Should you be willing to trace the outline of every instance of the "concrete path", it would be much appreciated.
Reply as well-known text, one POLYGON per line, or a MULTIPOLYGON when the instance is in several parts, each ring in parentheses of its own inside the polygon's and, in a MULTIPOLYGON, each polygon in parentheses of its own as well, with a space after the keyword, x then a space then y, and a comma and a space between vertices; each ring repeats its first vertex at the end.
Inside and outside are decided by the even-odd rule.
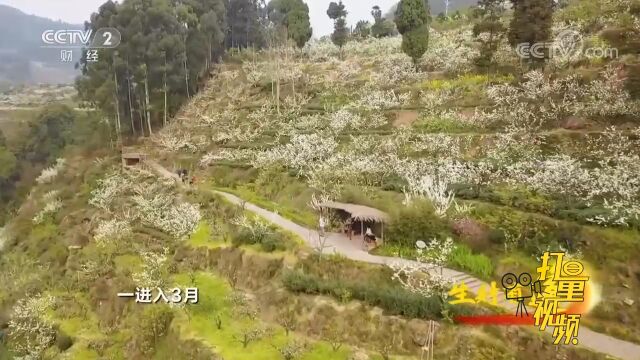
MULTIPOLYGON (((579 330, 578 338, 580 346, 598 352, 624 360, 640 360, 640 345, 636 344, 593 331, 582 325, 579 330)), ((355 237, 352 241, 345 239, 344 235, 329 233, 324 244, 325 248, 323 252, 339 254, 353 260, 388 266, 415 265, 419 263, 411 260, 371 255, 363 249, 361 241, 355 237)), ((274 224, 301 237, 313 248, 318 248, 318 233, 314 230, 303 227, 275 213, 259 207, 231 194, 214 190, 213 192, 223 197, 233 204, 244 205, 244 208, 268 220, 274 224)), ((436 271, 451 281, 456 284, 462 283, 466 284, 470 292, 477 293, 480 287, 489 287, 487 283, 468 274, 451 269, 432 267, 430 271, 436 271)), ((161 176, 175 180, 180 183, 179 177, 156 162, 148 159, 147 164, 161 176)), ((509 312, 515 314, 516 305, 506 301, 503 297, 499 297, 498 304, 509 312)))
MULTIPOLYGON (((371 255, 363 249, 361 239, 355 236, 351 242, 343 234, 327 233, 324 253, 333 253, 342 255, 350 259, 369 263, 390 266, 414 265, 418 262, 405 259, 387 257, 371 255)), ((580 345, 591 350, 626 360, 640 360, 640 345, 595 332, 582 325, 579 330, 578 339, 580 345)), ((313 248, 318 248, 318 233, 314 230, 303 227, 273 212, 264 209, 243 200, 235 195, 218 191, 212 191, 222 196, 230 202, 239 205, 244 204, 244 208, 268 220, 274 224, 301 237, 313 248)), ((490 286, 481 280, 467 274, 452 269, 431 267, 432 271, 442 272, 443 276, 457 284, 462 282, 466 284, 470 292, 477 293, 481 286, 490 286)), ((515 314, 517 306, 500 296, 499 301, 500 306, 515 314)))

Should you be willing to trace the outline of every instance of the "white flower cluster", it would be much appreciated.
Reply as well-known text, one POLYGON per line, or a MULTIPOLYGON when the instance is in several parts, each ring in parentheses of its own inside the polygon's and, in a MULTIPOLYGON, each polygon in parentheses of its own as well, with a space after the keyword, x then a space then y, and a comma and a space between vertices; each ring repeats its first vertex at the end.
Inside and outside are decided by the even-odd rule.
POLYGON ((162 253, 157 253, 146 251, 142 252, 143 264, 142 270, 133 274, 132 277, 137 287, 143 288, 155 288, 165 286, 167 270, 165 265, 168 259, 169 250, 168 248, 164 248, 162 253))
POLYGON ((129 179, 118 172, 114 172, 102 179, 98 180, 97 185, 98 185, 90 194, 89 204, 106 211, 110 211, 110 206, 117 196, 124 193, 128 190, 131 189, 132 183, 129 179))
POLYGON ((132 229, 128 220, 122 220, 112 219, 110 220, 105 220, 100 222, 97 227, 95 231, 94 237, 95 241, 99 244, 114 240, 115 241, 129 237, 132 233, 132 229))
POLYGON ((59 172, 64 169, 66 163, 65 159, 60 158, 56 160, 56 164, 51 167, 44 169, 35 181, 39 184, 44 184, 49 183, 58 176, 59 172))
POLYGON ((392 54, 384 58, 381 63, 378 71, 373 74, 373 79, 378 85, 385 86, 397 84, 405 82, 419 80, 420 75, 416 70, 411 59, 403 53, 396 54, 392 54))
POLYGON ((496 105, 491 111, 477 112, 474 121, 480 124, 506 124, 507 132, 536 131, 546 125, 570 115, 587 116, 605 116, 638 115, 640 110, 637 103, 630 101, 630 97, 615 74, 615 68, 610 66, 601 74, 603 79, 593 81, 585 85, 581 85, 578 78, 574 76, 558 79, 551 79, 539 71, 531 71, 525 75, 526 81, 517 86, 505 84, 491 86, 487 91, 488 98, 496 105))
POLYGON ((146 224, 159 229, 173 236, 177 239, 182 239, 194 232, 202 217, 198 207, 189 203, 182 203, 174 204, 173 200, 170 196, 163 194, 157 194, 152 197, 146 198, 138 194, 132 198, 135 204, 140 219, 146 224))
POLYGON ((452 284, 450 280, 439 273, 434 265, 426 263, 412 262, 401 262, 389 264, 389 266, 393 272, 392 279, 399 282, 404 288, 414 293, 427 297, 434 296, 438 296, 445 300, 448 296, 448 291, 452 284))
POLYGON ((202 218, 198 207, 189 203, 179 201, 172 191, 175 191, 175 183, 171 180, 163 178, 157 178, 154 174, 144 171, 130 171, 122 173, 115 172, 98 181, 98 187, 91 192, 90 204, 110 213, 114 213, 114 200, 118 199, 119 208, 127 214, 124 220, 114 219, 100 224, 95 240, 107 241, 112 236, 126 236, 131 228, 128 224, 136 220, 140 220, 147 225, 152 226, 169 234, 177 239, 181 239, 193 232, 202 218))
POLYGON ((329 126, 334 132, 338 133, 346 129, 355 130, 359 130, 376 128, 384 125, 386 122, 385 118, 379 113, 373 113, 370 117, 366 118, 361 115, 345 109, 329 114, 329 126))
POLYGON ((328 39, 318 40, 313 39, 306 44, 303 50, 310 60, 314 62, 323 62, 329 60, 331 57, 338 56, 339 52, 339 48, 328 39))
POLYGON ((242 67, 246 77, 250 84, 254 86, 258 85, 266 76, 266 64, 250 61, 248 61, 243 63, 242 67))
POLYGON ((351 106, 371 111, 379 110, 383 110, 400 107, 408 102, 410 95, 410 93, 396 94, 394 90, 377 90, 368 88, 364 88, 360 98, 354 103, 351 106))
POLYGON ((473 34, 470 28, 462 28, 457 30, 452 30, 440 32, 433 29, 430 30, 429 48, 425 53, 421 59, 421 65, 432 71, 459 72, 463 72, 471 70, 473 66, 473 59, 480 55, 474 43, 473 34))
POLYGON ((589 116, 598 116, 603 117, 608 116, 625 115, 640 116, 640 107, 637 102, 631 101, 630 95, 624 88, 623 80, 618 76, 616 67, 610 66, 601 74, 601 78, 593 81, 583 88, 583 93, 580 94, 584 101, 575 105, 575 112, 582 115, 589 116))
POLYGON ((172 153, 184 150, 194 153, 198 151, 199 148, 206 144, 202 136, 192 136, 190 132, 183 132, 180 134, 175 134, 168 129, 155 136, 151 140, 162 148, 172 153))
POLYGON ((209 166, 213 164, 217 161, 223 160, 236 162, 237 161, 249 161, 253 159, 256 153, 252 150, 244 149, 222 149, 217 152, 211 152, 206 154, 201 158, 200 163, 201 166, 209 166))
POLYGON ((306 169, 312 162, 324 159, 334 153, 337 147, 337 143, 332 137, 326 138, 316 134, 309 135, 295 135, 289 144, 279 146, 258 154, 252 165, 256 167, 261 167, 268 166, 277 162, 282 162, 285 166, 296 169, 306 169))
POLYGON ((25 299, 19 299, 14 306, 8 328, 11 339, 10 346, 16 353, 15 359, 28 360, 33 360, 40 359, 44 353, 54 342, 56 332, 51 321, 47 319, 46 314, 47 310, 53 305, 54 298, 50 296, 36 296, 25 299))
MULTIPOLYGON (((374 38, 369 38, 358 41, 350 41, 345 44, 342 50, 344 55, 348 57, 362 57, 367 58, 378 57, 401 52, 401 37, 397 36, 396 37, 374 38)), ((309 41, 303 50, 307 57, 314 62, 323 62, 331 59, 340 57, 340 49, 336 46, 328 39, 323 39, 309 41)))
POLYGON ((444 240, 440 240, 433 238, 428 244, 421 240, 416 242, 416 261, 406 261, 396 263, 389 265, 394 272, 392 279, 397 281, 409 291, 420 294, 424 296, 431 296, 436 295, 445 300, 448 296, 448 291, 452 284, 450 280, 446 278, 442 275, 442 268, 446 265, 450 258, 451 254, 455 247, 453 240, 449 237, 444 240))
POLYGON ((439 267, 444 267, 449 260, 455 246, 453 240, 449 237, 445 238, 447 239, 441 240, 434 238, 426 244, 423 240, 416 243, 417 250, 417 260, 423 263, 433 264, 439 267))
POLYGON ((58 210, 62 208, 62 203, 58 197, 59 191, 53 190, 46 193, 42 196, 42 201, 45 205, 34 217, 32 220, 34 224, 41 224, 45 219, 49 215, 55 214, 58 210))
POLYGON ((391 37, 376 38, 370 37, 360 41, 351 41, 344 45, 344 51, 348 57, 357 56, 367 58, 383 57, 402 52, 401 46, 402 42, 402 36, 395 36, 391 37))
POLYGON ((435 213, 440 217, 444 217, 449 209, 453 205, 455 194, 447 189, 448 185, 447 182, 441 180, 439 177, 430 175, 425 175, 419 178, 408 178, 406 179, 409 185, 409 191, 405 191, 405 203, 410 203, 414 197, 425 197, 432 203, 435 209, 435 213))
POLYGON ((361 66, 357 62, 351 61, 344 61, 339 63, 337 70, 338 79, 342 81, 347 81, 352 80, 361 74, 363 70, 361 66))
POLYGON ((241 215, 231 220, 231 223, 242 228, 246 229, 251 235, 252 239, 261 239, 268 235, 272 233, 272 231, 269 223, 258 217, 251 218, 245 215, 241 215))
POLYGON ((582 160, 565 154, 545 156, 538 152, 532 152, 516 161, 506 162, 495 174, 493 181, 517 185, 521 184, 546 194, 568 196, 582 200, 589 205, 600 204, 607 212, 586 220, 603 225, 613 224, 618 225, 628 225, 629 220, 640 220, 640 153, 640 140, 633 140, 628 136, 611 128, 596 140, 591 140, 587 147, 586 158, 582 160))

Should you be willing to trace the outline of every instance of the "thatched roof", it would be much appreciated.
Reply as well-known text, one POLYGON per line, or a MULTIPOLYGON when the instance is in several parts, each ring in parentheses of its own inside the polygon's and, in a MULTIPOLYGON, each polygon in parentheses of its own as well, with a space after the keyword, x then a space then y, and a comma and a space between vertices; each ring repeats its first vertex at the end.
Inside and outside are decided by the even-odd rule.
POLYGON ((123 153, 122 156, 122 158, 127 159, 142 159, 146 157, 146 154, 142 153, 123 153))
POLYGON ((320 204, 321 207, 333 209, 339 209, 351 214, 351 218, 355 220, 359 220, 381 222, 387 222, 389 219, 389 215, 377 209, 361 205, 343 203, 330 201, 320 204))

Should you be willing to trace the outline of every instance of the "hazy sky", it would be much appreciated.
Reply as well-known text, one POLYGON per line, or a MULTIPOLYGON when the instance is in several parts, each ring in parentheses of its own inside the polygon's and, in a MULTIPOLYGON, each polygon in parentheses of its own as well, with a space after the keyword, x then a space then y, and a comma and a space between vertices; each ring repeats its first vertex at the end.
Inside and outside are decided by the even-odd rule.
MULTIPOLYGON (((90 14, 96 10, 105 0, 0 0, 0 4, 8 5, 19 9, 26 13, 63 21, 67 22, 80 24, 89 19, 90 14)), ((384 13, 398 0, 343 0, 349 13, 347 21, 349 25, 354 25, 359 20, 363 19, 372 21, 370 13, 372 5, 376 5, 380 6, 384 13)), ((309 5, 311 21, 315 36, 317 37, 331 33, 333 25, 332 21, 327 17, 326 12, 328 5, 332 0, 304 0, 309 5)))

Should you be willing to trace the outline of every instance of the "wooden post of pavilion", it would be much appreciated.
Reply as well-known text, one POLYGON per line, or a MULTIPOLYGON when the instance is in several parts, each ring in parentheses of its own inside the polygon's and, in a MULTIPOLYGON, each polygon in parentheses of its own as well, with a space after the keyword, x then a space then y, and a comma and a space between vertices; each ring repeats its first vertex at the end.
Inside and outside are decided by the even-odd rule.
POLYGON ((365 241, 364 224, 363 220, 361 219, 360 218, 361 226, 361 234, 363 241, 365 241))

